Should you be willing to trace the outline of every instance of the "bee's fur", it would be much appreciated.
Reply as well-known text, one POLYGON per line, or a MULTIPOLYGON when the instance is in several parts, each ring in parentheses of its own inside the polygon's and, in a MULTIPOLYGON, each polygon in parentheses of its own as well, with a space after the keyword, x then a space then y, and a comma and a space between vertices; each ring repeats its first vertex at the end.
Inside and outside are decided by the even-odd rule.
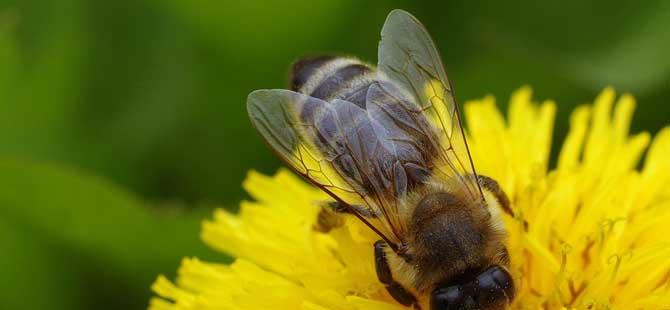
POLYGON ((357 90, 367 90, 367 86, 376 81, 382 79, 379 73, 371 66, 355 58, 325 56, 304 58, 294 63, 291 75, 291 89, 326 101, 330 101, 334 99, 346 99, 358 105, 362 108, 365 108, 365 93, 361 91, 362 98, 356 98, 357 90))
POLYGON ((486 202, 477 202, 466 199, 467 194, 453 190, 462 187, 451 186, 443 180, 433 179, 424 187, 412 193, 402 200, 401 210, 408 210, 413 214, 406 214, 408 234, 412 239, 406 241, 408 259, 397 255, 391 251, 387 253, 397 281, 420 292, 430 290, 438 283, 461 280, 468 272, 476 275, 478 271, 492 265, 508 265, 505 245, 506 234, 501 217, 498 198, 484 187, 486 202))
MULTIPOLYGON (((433 178, 426 186, 400 200, 401 205, 400 210, 408 210, 412 212, 401 216, 408 220, 408 228, 413 230, 409 234, 413 239, 407 241, 407 255, 399 256, 389 248, 386 248, 386 256, 396 281, 415 291, 423 293, 432 289, 434 285, 446 282, 463 280, 470 273, 477 275, 476 265, 482 268, 492 265, 508 266, 509 262, 508 253, 504 246, 506 235, 501 216, 504 203, 507 203, 507 197, 494 186, 482 188, 486 199, 485 203, 467 203, 459 200, 452 192, 452 188, 442 181, 433 178), (469 250, 455 253, 449 244, 447 250, 438 248, 446 238, 462 244, 471 244, 469 250), (425 198, 437 195, 448 195, 441 202, 447 201, 447 205, 421 204, 425 198), (484 237, 478 244, 469 243, 467 236, 478 233, 484 237), (436 225, 447 226, 460 233, 447 236, 449 229, 434 229, 436 225), (480 232, 465 232, 469 229, 477 230, 480 232)), ((348 213, 331 205, 324 205, 319 215, 319 224, 323 224, 325 216, 329 218, 329 225, 317 227, 328 227, 328 230, 316 229, 323 232, 342 225, 342 221, 337 214, 348 213)))
MULTIPOLYGON (((483 189, 487 201, 480 201, 477 195, 463 192, 464 187, 453 178, 433 175, 412 190, 397 198, 399 216, 404 220, 404 234, 408 240, 403 240, 402 253, 397 253, 387 246, 385 256, 392 271, 394 279, 405 287, 424 295, 439 286, 449 285, 470 280, 489 267, 495 265, 508 266, 508 259, 505 244, 506 233, 502 222, 500 208, 509 209, 509 203, 507 199, 494 181, 490 179, 492 187, 483 189)), ((294 64, 291 80, 292 90, 327 101, 335 99, 345 99, 365 109, 366 92, 369 86, 377 81, 389 81, 371 66, 353 58, 322 56, 302 59, 294 64)), ((327 227, 333 223, 320 218, 321 228, 327 227)))
MULTIPOLYGON (((307 94, 311 94, 315 90, 328 78, 332 76, 340 69, 353 65, 362 65, 364 64, 355 58, 335 57, 324 56, 320 57, 314 57, 304 58, 294 63, 291 79, 292 88, 296 91, 307 94)), ((346 85, 339 85, 340 89, 346 85)))

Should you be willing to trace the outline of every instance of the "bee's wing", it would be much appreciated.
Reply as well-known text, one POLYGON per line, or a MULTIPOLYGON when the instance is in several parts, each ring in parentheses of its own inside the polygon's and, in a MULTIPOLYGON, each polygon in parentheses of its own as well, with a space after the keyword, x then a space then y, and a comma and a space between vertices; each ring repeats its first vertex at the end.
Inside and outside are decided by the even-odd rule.
POLYGON ((412 111, 418 117, 425 117, 430 125, 420 130, 428 136, 432 149, 436 150, 433 174, 440 172, 442 176, 460 185, 474 198, 484 199, 481 189, 476 181, 476 176, 461 123, 457 105, 448 79, 438 52, 426 29, 413 15, 401 10, 394 10, 388 16, 382 29, 378 52, 378 69, 389 79, 399 86, 413 107, 407 107, 407 111, 412 111))
POLYGON ((407 184, 398 184, 392 173, 397 153, 407 148, 401 146, 397 147, 377 122, 365 110, 350 102, 342 100, 335 100, 328 102, 289 90, 276 89, 254 91, 248 96, 247 107, 250 118, 256 128, 271 147, 293 170, 307 179, 346 206, 393 247, 399 243, 403 236, 403 223, 397 212, 396 187, 401 189, 407 184))

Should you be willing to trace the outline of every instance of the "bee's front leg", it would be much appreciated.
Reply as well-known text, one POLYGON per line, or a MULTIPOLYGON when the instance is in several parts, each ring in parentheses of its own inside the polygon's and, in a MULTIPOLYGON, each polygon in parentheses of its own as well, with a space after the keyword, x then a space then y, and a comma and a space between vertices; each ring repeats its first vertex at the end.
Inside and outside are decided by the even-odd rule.
POLYGON ((382 239, 374 243, 375 264, 378 280, 384 285, 391 296, 399 303, 406 306, 413 306, 414 309, 420 310, 421 308, 415 296, 400 284, 394 280, 386 255, 385 249, 388 245, 382 239))
POLYGON ((339 227, 344 223, 342 217, 341 219, 340 214, 351 214, 356 213, 362 217, 371 218, 379 217, 378 215, 373 213, 369 208, 356 205, 344 205, 336 201, 329 202, 320 203, 321 209, 319 213, 315 224, 314 229, 321 232, 328 232, 333 229, 339 227))
POLYGON ((370 208, 359 205, 345 205, 339 202, 334 201, 324 203, 323 207, 328 208, 334 212, 339 213, 347 213, 351 214, 356 213, 363 217, 370 218, 375 218, 379 217, 379 214, 375 213, 370 208))
POLYGON ((493 179, 487 176, 481 175, 477 175, 477 181, 479 185, 483 188, 487 190, 495 197, 499 204, 502 210, 510 216, 514 217, 514 212, 511 208, 510 204, 509 199, 498 183, 493 179))
MULTIPOLYGON (((495 197, 503 211, 512 217, 516 217, 516 213, 512 210, 509 199, 498 183, 493 179, 487 176, 481 175, 477 175, 477 181, 480 186, 484 189, 488 191, 495 197)), ((523 225, 524 229, 528 231, 528 223, 525 219, 521 218, 523 225)))

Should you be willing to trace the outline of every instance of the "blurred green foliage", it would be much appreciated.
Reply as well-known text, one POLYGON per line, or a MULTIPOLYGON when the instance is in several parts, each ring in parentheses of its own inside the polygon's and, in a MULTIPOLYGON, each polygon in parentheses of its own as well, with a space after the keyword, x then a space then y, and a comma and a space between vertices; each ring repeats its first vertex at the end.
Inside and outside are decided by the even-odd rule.
POLYGON ((145 307, 151 282, 158 273, 174 274, 181 256, 214 256, 198 240, 198 224, 215 205, 233 206, 244 196, 239 185, 249 168, 271 173, 279 164, 250 127, 244 107, 247 93, 256 88, 284 88, 289 64, 301 55, 325 52, 354 55, 375 63, 379 30, 387 13, 394 8, 406 8, 422 20, 438 44, 460 102, 493 93, 504 108, 510 92, 522 85, 532 85, 537 99, 554 98, 559 104, 555 146, 559 145, 566 128, 568 114, 575 105, 589 101, 607 84, 636 95, 639 103, 633 129, 656 131, 668 123, 670 107, 670 1, 565 1, 548 3, 527 0, 514 2, 448 1, 432 2, 384 1, 280 1, 130 0, 105 1, 63 0, 0 0, 0 252, 0 270, 5 271, 0 284, 0 308, 7 309, 137 309, 145 307))
POLYGON ((208 215, 203 212, 186 213, 179 209, 151 210, 143 201, 105 180, 61 167, 0 158, 0 203, 2 210, 0 221, 0 242, 3 254, 0 258, 0 268, 4 273, 1 284, 0 301, 3 309, 76 309, 75 305, 87 309, 104 305, 110 309, 142 308, 146 303, 151 281, 160 273, 173 274, 181 256, 201 256, 225 260, 208 251, 198 239, 200 220, 208 215))

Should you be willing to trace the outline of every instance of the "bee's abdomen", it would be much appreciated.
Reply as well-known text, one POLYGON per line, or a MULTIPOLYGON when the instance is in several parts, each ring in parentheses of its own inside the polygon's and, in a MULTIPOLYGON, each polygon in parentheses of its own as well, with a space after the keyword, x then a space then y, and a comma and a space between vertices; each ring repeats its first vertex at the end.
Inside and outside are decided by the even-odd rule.
POLYGON ((314 75, 317 70, 326 63, 332 61, 338 57, 327 55, 321 55, 323 56, 310 57, 306 57, 299 60, 294 63, 292 67, 291 76, 291 89, 295 91, 301 91, 302 88, 314 75))
POLYGON ((327 56, 319 56, 301 59, 294 64, 291 81, 292 90, 296 91, 327 101, 337 98, 348 100, 365 109, 365 92, 374 79, 373 72, 373 68, 355 59, 327 56))
POLYGON ((329 75, 325 77, 311 93, 311 96, 322 99, 327 99, 337 95, 342 88, 345 87, 356 78, 370 71, 369 67, 362 64, 350 64, 337 69, 329 75))

